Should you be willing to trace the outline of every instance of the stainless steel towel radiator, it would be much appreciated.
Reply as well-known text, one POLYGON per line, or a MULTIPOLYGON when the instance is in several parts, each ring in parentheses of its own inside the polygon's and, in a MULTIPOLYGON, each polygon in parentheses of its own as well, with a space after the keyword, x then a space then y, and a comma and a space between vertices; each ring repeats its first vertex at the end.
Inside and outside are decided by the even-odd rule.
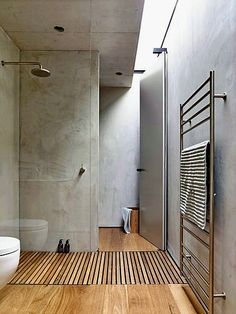
POLYGON ((214 188, 214 168, 215 146, 215 99, 218 98, 226 99, 226 93, 220 94, 215 94, 214 86, 215 84, 214 71, 210 71, 210 75, 206 80, 184 103, 180 105, 180 154, 184 147, 184 141, 185 135, 194 129, 207 122, 209 125, 210 149, 209 164, 209 213, 208 228, 205 230, 201 230, 181 213, 180 214, 180 268, 182 274, 186 279, 203 308, 206 313, 213 314, 214 312, 214 298, 219 297, 225 298, 225 293, 214 294, 214 199, 215 195, 214 188), (187 246, 186 239, 187 234, 203 246, 204 246, 208 254, 208 265, 204 264, 198 256, 187 246), (207 100, 207 104, 202 103, 207 100))

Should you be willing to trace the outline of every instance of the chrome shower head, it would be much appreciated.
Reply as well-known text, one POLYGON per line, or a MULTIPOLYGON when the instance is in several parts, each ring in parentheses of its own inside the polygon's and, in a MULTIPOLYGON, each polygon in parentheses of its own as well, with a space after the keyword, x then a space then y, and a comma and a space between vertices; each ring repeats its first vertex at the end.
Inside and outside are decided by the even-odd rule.
POLYGON ((9 62, 1 61, 2 66, 9 65, 35 65, 39 66, 37 68, 33 68, 31 71, 32 74, 39 77, 49 77, 51 75, 50 71, 42 67, 41 63, 39 62, 26 62, 28 61, 20 62, 9 62))
POLYGON ((41 66, 39 67, 41 68, 33 68, 31 71, 32 74, 39 77, 49 77, 51 74, 49 70, 45 69, 41 66))

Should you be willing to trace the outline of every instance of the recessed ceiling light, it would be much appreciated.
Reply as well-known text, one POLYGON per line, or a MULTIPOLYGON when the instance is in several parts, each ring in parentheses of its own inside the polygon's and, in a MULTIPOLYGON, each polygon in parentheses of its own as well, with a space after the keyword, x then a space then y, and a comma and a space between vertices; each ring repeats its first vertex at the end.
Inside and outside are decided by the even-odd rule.
POLYGON ((56 25, 55 27, 54 25, 54 29, 59 32, 64 32, 64 27, 56 25))
POLYGON ((120 76, 124 73, 120 72, 116 72, 115 74, 119 76, 120 76))

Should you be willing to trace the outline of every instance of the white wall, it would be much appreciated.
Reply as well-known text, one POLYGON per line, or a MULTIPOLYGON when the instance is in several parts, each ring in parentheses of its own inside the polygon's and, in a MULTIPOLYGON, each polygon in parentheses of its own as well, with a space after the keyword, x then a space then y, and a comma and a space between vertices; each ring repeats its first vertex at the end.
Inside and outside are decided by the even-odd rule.
MULTIPOLYGON (((215 288, 217 292, 225 291, 227 296, 226 301, 216 300, 216 313, 231 314, 235 312, 236 306, 235 292, 236 288, 236 232, 235 205, 236 177, 235 173, 236 165, 236 136, 236 77, 235 73, 236 65, 236 2, 232 0, 227 1, 221 0, 180 0, 164 46, 168 47, 169 96, 169 154, 168 171, 169 175, 168 200, 169 213, 168 218, 168 246, 174 257, 179 260, 179 106, 205 79, 209 74, 209 70, 215 70, 216 84, 216 93, 227 92, 228 96, 225 104, 220 100, 216 100, 216 209, 215 263, 216 284, 215 288)), ((206 137, 206 130, 204 127, 197 135, 195 132, 195 140, 199 141, 206 137)))
POLYGON ((99 68, 97 52, 81 51, 22 51, 20 60, 36 60, 51 71, 51 76, 47 78, 38 78, 31 75, 29 66, 22 67, 21 76, 21 102, 20 117, 21 129, 20 152, 20 218, 44 219, 49 222, 49 232, 47 242, 43 250, 54 251, 60 238, 71 240, 71 250, 76 251, 85 251, 96 250, 98 246, 97 229, 98 185, 98 88, 99 82, 98 78, 99 68), (88 170, 80 177, 78 175, 81 164, 88 170))
MULTIPOLYGON (((19 174, 18 170, 19 166, 19 102, 19 66, 8 66, 2 67, 0 64, 0 235, 2 236, 6 235, 15 237, 19 237, 19 174)), ((14 44, 4 31, 0 27, 0 60, 11 61, 19 61, 19 49, 14 44)))
POLYGON ((101 88, 100 107, 100 168, 99 205, 99 226, 121 226, 122 221, 121 212, 121 208, 125 206, 134 206, 138 205, 138 174, 136 170, 139 166, 139 107, 140 103, 139 98, 139 75, 135 75, 131 89, 125 88, 101 88))

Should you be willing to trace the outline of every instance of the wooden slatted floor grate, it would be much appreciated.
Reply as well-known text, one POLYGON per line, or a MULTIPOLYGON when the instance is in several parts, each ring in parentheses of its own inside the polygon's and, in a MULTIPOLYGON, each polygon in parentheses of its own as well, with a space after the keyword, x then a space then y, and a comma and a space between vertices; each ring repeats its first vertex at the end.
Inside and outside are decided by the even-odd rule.
POLYGON ((165 252, 159 251, 152 251, 148 252, 80 252, 65 254, 50 252, 22 252, 20 262, 17 272, 9 284, 16 284, 33 285, 37 284, 52 285, 62 285, 117 284, 179 284, 184 283, 184 279, 180 275, 178 268, 165 252))

